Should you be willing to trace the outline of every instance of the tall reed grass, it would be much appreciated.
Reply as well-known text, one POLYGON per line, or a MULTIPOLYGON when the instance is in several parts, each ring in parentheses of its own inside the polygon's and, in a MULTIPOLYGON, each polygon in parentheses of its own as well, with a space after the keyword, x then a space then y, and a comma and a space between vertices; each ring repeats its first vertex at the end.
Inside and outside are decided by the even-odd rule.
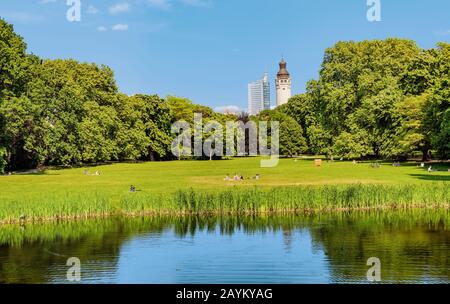
POLYGON ((236 187, 231 189, 216 192, 195 190, 180 190, 173 195, 154 197, 147 197, 145 193, 123 197, 120 203, 123 212, 128 213, 138 212, 145 213, 157 213, 192 214, 200 213, 227 214, 285 212, 321 211, 334 210, 370 209, 385 208, 406 209, 417 208, 450 208, 450 188, 448 183, 437 183, 428 185, 406 185, 402 186, 366 185, 361 184, 349 185, 309 186, 295 187, 280 187, 269 189, 236 187))
POLYGON ((122 214, 122 215, 165 214, 179 215, 186 214, 251 214, 274 213, 313 212, 377 209, 396 209, 433 208, 446 209, 450 207, 450 190, 449 183, 441 183, 386 186, 388 185, 366 185, 362 184, 288 187, 278 187, 270 189, 235 187, 228 189, 217 191, 187 189, 178 191, 172 194, 156 195, 143 192, 127 193, 117 196, 106 193, 96 193, 74 194, 68 193, 64 197, 47 195, 25 199, 21 201, 6 201, 0 202, 0 223, 11 223, 21 221, 32 221, 99 217, 122 214))

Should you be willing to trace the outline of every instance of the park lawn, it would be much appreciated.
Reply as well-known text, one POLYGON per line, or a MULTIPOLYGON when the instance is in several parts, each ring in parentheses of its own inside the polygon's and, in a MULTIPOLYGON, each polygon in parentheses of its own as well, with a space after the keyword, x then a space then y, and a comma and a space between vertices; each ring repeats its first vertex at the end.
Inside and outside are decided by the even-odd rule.
POLYGON ((351 184, 359 183, 366 184, 403 184, 430 183, 434 181, 450 181, 450 173, 444 171, 428 173, 426 168, 420 168, 414 163, 404 164, 400 167, 394 167, 386 163, 382 164, 380 168, 371 168, 368 162, 355 165, 350 162, 323 162, 321 167, 316 167, 312 159, 280 159, 279 165, 273 168, 260 168, 260 158, 236 158, 236 159, 216 161, 184 161, 139 163, 133 164, 124 163, 85 168, 54 170, 49 170, 39 174, 0 176, 0 202, 7 200, 18 200, 22 197, 42 196, 56 194, 60 194, 94 192, 103 194, 108 193, 112 196, 121 195, 128 192, 130 185, 135 185, 137 189, 147 193, 169 194, 181 189, 190 188, 215 191, 234 186, 245 187, 257 186, 266 187, 308 185, 351 184), (246 181, 228 182, 223 179, 228 174, 232 177, 236 174, 245 176, 246 181), (98 170, 101 175, 97 176, 92 175, 88 176, 83 175, 86 168, 91 174, 98 170), (259 173, 262 178, 258 181, 249 179, 259 173))
MULTIPOLYGON (((230 189, 234 191, 238 188, 247 189, 267 189, 298 186, 343 185, 354 184, 395 185, 415 185, 424 186, 434 184, 447 184, 450 180, 446 165, 441 167, 442 171, 428 173, 426 168, 420 168, 414 163, 407 163, 398 168, 384 162, 380 168, 372 168, 369 163, 360 163, 355 165, 350 162, 323 162, 322 167, 315 167, 313 159, 281 159, 278 166, 271 168, 260 168, 260 158, 236 158, 231 160, 209 161, 175 161, 171 162, 123 163, 84 168, 49 170, 39 174, 0 176, 0 219, 15 219, 22 214, 33 214, 33 216, 52 216, 54 212, 62 215, 83 213, 92 215, 97 212, 110 213, 117 209, 127 208, 130 210, 147 208, 146 203, 152 208, 156 203, 150 201, 156 197, 158 202, 166 199, 170 200, 179 190, 188 191, 192 189, 201 193, 220 193, 230 189), (129 186, 134 184, 142 201, 130 202, 129 186), (228 173, 231 177, 236 174, 243 175, 246 180, 236 182, 223 180, 228 173), (83 174, 87 168, 91 174, 99 170, 100 176, 83 174), (257 181, 250 178, 260 173, 261 179, 257 181)), ((284 193, 286 201, 295 194, 284 193)), ((171 201, 171 208, 177 204, 171 201)), ((209 200, 198 198, 204 202, 209 200)))

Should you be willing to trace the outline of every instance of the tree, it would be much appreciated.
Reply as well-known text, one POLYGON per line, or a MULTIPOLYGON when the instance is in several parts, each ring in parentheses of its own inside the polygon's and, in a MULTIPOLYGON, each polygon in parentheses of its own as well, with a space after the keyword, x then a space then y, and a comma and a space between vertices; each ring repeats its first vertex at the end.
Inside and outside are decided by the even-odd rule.
POLYGON ((429 133, 425 124, 425 109, 426 109, 429 96, 425 93, 418 96, 412 96, 404 98, 401 102, 397 103, 393 111, 395 133, 391 141, 386 141, 383 145, 386 154, 393 157, 396 156, 401 156, 405 157, 415 151, 421 151, 423 154, 423 161, 429 160, 428 159, 431 146, 429 133))
POLYGON ((423 110, 425 114, 423 120, 423 128, 427 137, 427 141, 431 141, 431 148, 435 149, 441 158, 448 158, 450 154, 449 147, 450 138, 448 128, 448 111, 450 107, 450 44, 446 43, 439 43, 437 48, 429 50, 423 51, 413 60, 404 74, 402 80, 402 86, 405 92, 409 96, 416 96, 427 95, 427 101, 423 110))
POLYGON ((82 162, 105 161, 115 157, 116 153, 111 143, 115 135, 112 131, 115 127, 108 123, 110 119, 114 120, 114 114, 112 108, 116 105, 117 97, 117 89, 112 72, 108 67, 91 64, 79 63, 74 60, 45 60, 38 66, 36 78, 29 84, 28 96, 41 110, 41 115, 44 124, 48 126, 42 150, 46 151, 44 164, 63 165, 81 164, 82 162), (105 113, 112 115, 107 117, 105 113))
POLYGON ((30 67, 33 62, 33 57, 26 54, 26 45, 22 38, 14 32, 13 26, 0 19, 0 98, 0 102, 6 98, 11 97, 19 97, 24 91, 30 76, 30 67))
MULTIPOLYGON (((211 121, 218 122, 222 126, 222 130, 225 131, 227 121, 237 121, 238 117, 234 115, 226 115, 219 113, 215 112, 212 108, 205 106, 195 104, 190 100, 186 98, 177 97, 173 96, 168 96, 166 100, 174 116, 176 121, 183 121, 189 123, 193 129, 194 123, 194 114, 197 113, 202 115, 202 122, 204 127, 211 121)), ((210 132, 202 132, 201 142, 204 146, 205 142, 209 145, 209 140, 214 132, 212 131, 210 132)), ((212 155, 203 155, 198 159, 212 159, 212 155)), ((223 133, 223 147, 225 147, 226 137, 223 133)), ((246 151, 248 151, 248 142, 246 139, 246 151)), ((192 143, 195 139, 193 133, 192 135, 192 143)), ((222 151, 224 155, 226 151, 222 151)))
POLYGON ((0 174, 4 174, 5 170, 6 167, 8 163, 6 159, 6 152, 7 154, 6 148, 2 147, 0 147, 0 174))
MULTIPOLYGON (((26 90, 30 75, 31 68, 37 57, 26 55, 26 45, 22 38, 14 32, 13 26, 0 19, 0 108, 3 109, 3 114, 7 114, 5 109, 13 107, 11 103, 23 94, 26 90)), ((18 142, 13 148, 8 140, 14 140, 10 137, 12 133, 7 136, 4 132, 12 131, 10 127, 6 126, 7 122, 5 118, 0 116, 0 149, 1 153, 0 158, 0 172, 2 172, 6 166, 5 161, 10 162, 11 155, 16 156, 20 154, 24 154, 25 150, 19 147, 20 151, 13 151, 12 149, 17 148, 18 142)), ((29 156, 23 156, 24 160, 29 156)), ((17 114, 14 111, 11 115, 17 114)), ((18 109, 22 106, 18 104, 18 109)), ((12 118, 10 115, 8 118, 12 118)))
MULTIPOLYGON (((275 121, 279 122, 279 151, 281 155, 287 156, 291 157, 296 156, 307 151, 306 139, 304 138, 303 131, 300 125, 291 117, 286 114, 282 113, 277 110, 264 110, 257 116, 257 120, 262 121, 267 121, 269 127, 271 122, 275 121)), ((270 144, 271 139, 269 135, 268 141, 270 144)), ((271 131, 269 129, 269 134, 271 131)))
POLYGON ((388 39, 384 41, 377 40, 360 42, 339 42, 334 47, 327 50, 320 74, 318 86, 320 90, 317 109, 323 109, 323 116, 319 122, 323 130, 332 136, 333 150, 337 149, 338 153, 349 156, 386 156, 383 146, 384 142, 392 137, 392 110, 396 103, 402 101, 402 92, 399 85, 400 76, 419 51, 415 43, 408 40, 388 39))
POLYGON ((150 145, 150 141, 146 134, 146 128, 145 123, 142 118, 142 110, 144 107, 142 99, 132 98, 123 94, 119 94, 116 108, 117 114, 120 120, 120 126, 116 136, 116 139, 119 151, 119 160, 133 160, 144 159, 148 154, 148 148, 150 145))
POLYGON ((289 99, 288 103, 284 104, 277 108, 277 111, 281 112, 295 119, 298 124, 304 129, 305 129, 309 126, 316 121, 316 115, 314 107, 314 100, 310 94, 300 94, 296 95, 289 99))
POLYGON ((280 153, 283 155, 289 156, 291 157, 300 155, 302 153, 306 152, 307 148, 306 140, 303 135, 303 131, 301 127, 294 119, 290 117, 285 117, 280 124, 280 153))
POLYGON ((450 78, 442 79, 440 83, 433 90, 429 100, 428 106, 426 110, 425 123, 427 128, 431 134, 431 139, 432 147, 437 151, 440 158, 443 159, 447 159, 450 155, 450 139, 449 135, 450 131, 449 129, 450 95, 450 78))
POLYGON ((113 107, 107 106, 101 106, 92 100, 83 105, 86 115, 82 120, 78 126, 80 139, 79 137, 81 152, 82 163, 93 163, 111 160, 118 160, 118 156, 119 152, 117 144, 117 134, 120 124, 117 113, 113 107))
POLYGON ((174 120, 172 111, 167 103, 156 95, 151 96, 147 95, 137 95, 132 97, 132 99, 137 99, 141 101, 143 105, 141 118, 144 123, 146 135, 149 141, 148 151, 144 155, 149 156, 150 160, 154 160, 168 157, 173 137, 171 134, 171 125, 174 120))
POLYGON ((450 154, 450 109, 448 109, 443 113, 442 118, 442 120, 440 125, 440 129, 438 133, 434 135, 433 140, 434 145, 437 149, 438 153, 442 159, 447 159, 450 154))
POLYGON ((309 140, 309 147, 310 152, 316 155, 326 155, 332 158, 334 154, 331 145, 332 141, 332 137, 330 133, 323 128, 321 124, 317 123, 307 127, 307 136, 309 140))
POLYGON ((368 149, 368 144, 369 138, 364 130, 360 130, 352 133, 343 132, 334 140, 334 144, 332 148, 333 155, 344 158, 349 159, 358 159, 364 157, 372 152, 368 149))
POLYGON ((310 152, 326 154, 330 157, 337 156, 355 158, 388 156, 393 150, 386 146, 386 142, 393 142, 395 135, 395 122, 394 113, 395 105, 403 100, 403 94, 401 83, 402 75, 410 64, 421 51, 413 41, 397 39, 388 39, 383 41, 379 40, 356 42, 339 42, 334 46, 326 50, 319 80, 309 82, 306 93, 292 98, 287 105, 280 107, 280 111, 293 117, 302 127, 306 132, 307 142, 310 152))
POLYGON ((43 143, 45 133, 45 129, 42 118, 40 107, 33 103, 26 97, 18 98, 14 97, 5 100, 0 106, 0 119, 3 123, 0 132, 0 136, 1 142, 5 144, 7 148, 3 148, 2 159, 6 158, 12 169, 34 167, 38 165, 42 162, 42 158, 45 153, 43 143))

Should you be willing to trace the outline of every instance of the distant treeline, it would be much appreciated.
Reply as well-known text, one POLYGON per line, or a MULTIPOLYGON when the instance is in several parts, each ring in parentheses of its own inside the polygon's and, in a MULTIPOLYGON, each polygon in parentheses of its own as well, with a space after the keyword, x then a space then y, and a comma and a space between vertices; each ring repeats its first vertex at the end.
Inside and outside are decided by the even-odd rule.
POLYGON ((193 122, 193 112, 202 112, 204 121, 215 120, 221 123, 231 120, 276 120, 280 122, 280 153, 290 157, 303 153, 325 154, 331 157, 358 158, 379 157, 396 158, 408 156, 418 150, 427 158, 433 149, 441 159, 450 155, 450 113, 449 109, 450 89, 450 44, 440 44, 435 50, 421 50, 413 41, 394 39, 356 43, 342 42, 327 50, 319 79, 308 84, 307 93, 295 96, 285 105, 275 110, 263 112, 256 117, 225 115, 214 112, 211 108, 193 104, 189 99, 174 97, 161 98, 156 95, 142 95, 128 96, 119 92, 112 71, 109 67, 68 60, 43 60, 27 52, 25 41, 15 33, 11 25, 0 19, 0 171, 32 168, 44 165, 76 165, 109 161, 140 160, 169 160, 174 158, 170 151, 174 136, 171 132, 171 124, 178 120, 193 122))

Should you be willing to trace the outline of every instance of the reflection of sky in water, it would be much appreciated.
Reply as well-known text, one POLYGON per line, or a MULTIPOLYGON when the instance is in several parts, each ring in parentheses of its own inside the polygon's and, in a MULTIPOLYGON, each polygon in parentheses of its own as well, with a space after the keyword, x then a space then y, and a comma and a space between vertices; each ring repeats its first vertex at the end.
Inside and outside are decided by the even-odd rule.
POLYGON ((294 283, 298 282, 311 283, 323 283, 329 281, 328 267, 322 251, 313 250, 311 238, 308 231, 281 232, 283 231, 248 234, 238 230, 233 236, 221 235, 219 229, 213 232, 198 231, 194 237, 188 236, 184 238, 174 237, 173 231, 166 231, 161 237, 153 236, 136 238, 123 245, 117 268, 117 277, 119 283, 218 283, 294 283))

